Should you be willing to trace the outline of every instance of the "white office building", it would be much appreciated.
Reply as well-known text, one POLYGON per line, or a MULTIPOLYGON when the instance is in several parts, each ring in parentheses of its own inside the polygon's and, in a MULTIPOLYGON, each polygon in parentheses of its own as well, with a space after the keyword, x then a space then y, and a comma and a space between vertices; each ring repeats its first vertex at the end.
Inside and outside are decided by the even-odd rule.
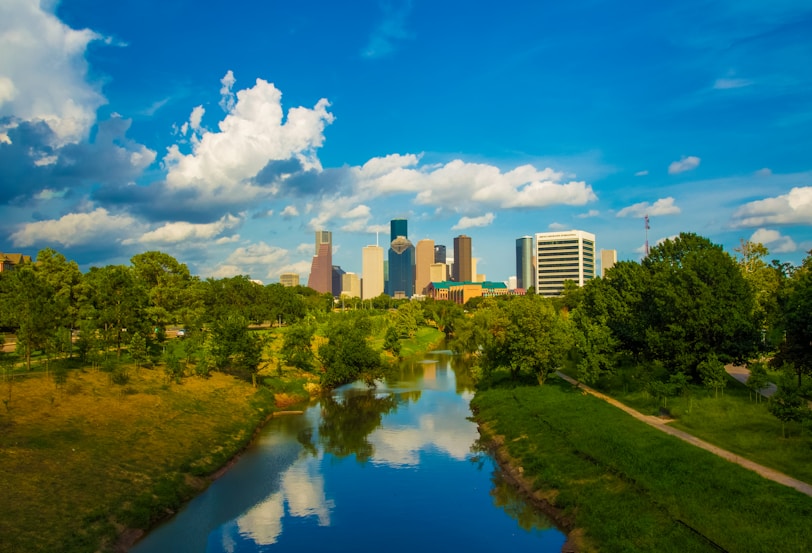
POLYGON ((584 231, 576 230, 540 233, 535 233, 536 253, 536 290, 537 294, 550 297, 562 295, 565 281, 570 280, 581 286, 596 276, 595 235, 584 231))

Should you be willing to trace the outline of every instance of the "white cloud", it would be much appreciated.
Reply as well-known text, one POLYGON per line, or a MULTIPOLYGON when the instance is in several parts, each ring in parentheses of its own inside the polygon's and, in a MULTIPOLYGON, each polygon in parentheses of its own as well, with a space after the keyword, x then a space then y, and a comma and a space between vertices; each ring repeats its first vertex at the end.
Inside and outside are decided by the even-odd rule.
POLYGON ((19 230, 11 234, 11 239, 16 247, 25 247, 40 243, 56 243, 67 247, 91 243, 97 243, 107 241, 117 242, 126 235, 143 227, 138 221, 128 214, 111 214, 105 209, 100 207, 91 212, 68 214, 56 220, 39 221, 22 225, 19 230))
POLYGON ((579 218, 590 218, 594 217, 599 216, 600 212, 597 210, 589 210, 587 213, 583 213, 576 216, 579 218))
POLYGON ((568 226, 557 222, 553 222, 548 225, 548 229, 552 231, 560 231, 565 230, 569 228, 568 226))
POLYGON ((205 113, 205 110, 202 105, 198 105, 192 110, 189 122, 191 129, 198 132, 201 130, 201 124, 202 118, 205 113))
POLYGON ((752 85, 753 81, 747 79, 735 78, 718 78, 714 83, 713 88, 719 90, 733 89, 746 87, 752 85))
POLYGON ((297 208, 292 205, 287 205, 281 213, 282 217, 287 219, 298 216, 299 212, 297 208))
POLYGON ((644 217, 645 215, 654 216, 660 216, 678 214, 681 212, 680 208, 674 204, 674 197, 660 198, 652 204, 648 202, 640 202, 624 208, 617 213, 617 217, 644 217))
POLYGON ((362 52, 363 57, 372 59, 384 57, 394 52, 397 42, 406 39, 411 38, 412 35, 406 29, 406 20, 411 10, 411 1, 397 8, 387 3, 380 4, 384 11, 384 19, 373 32, 367 45, 362 52))
POLYGON ((158 243, 171 244, 191 241, 212 240, 223 232, 240 224, 241 219, 228 213, 217 222, 205 224, 195 224, 183 221, 168 223, 159 228, 143 234, 137 241, 141 243, 158 243))
POLYGON ((700 165, 701 159, 695 156, 689 156, 687 157, 683 156, 679 161, 675 161, 670 164, 668 170, 668 174, 677 174, 696 169, 700 165))
POLYGON ((323 144, 325 126, 333 121, 333 116, 327 110, 329 103, 323 98, 311 109, 301 107, 289 109, 285 118, 281 104, 281 92, 270 83, 258 78, 254 86, 237 92, 235 102, 215 132, 202 129, 198 140, 192 142, 192 154, 183 154, 177 145, 171 146, 162 162, 167 170, 166 185, 169 191, 194 194, 196 204, 205 205, 251 201, 272 194, 274 189, 263 189, 251 180, 271 161, 297 159, 304 169, 322 170, 314 151, 323 144))
POLYGON ((84 56, 89 43, 102 37, 89 29, 73 30, 60 21, 49 8, 55 6, 56 2, 40 2, 29 0, 4 0, 0 5, 0 52, 5 52, 0 57, 0 116, 16 116, 24 121, 45 122, 55 134, 56 146, 77 142, 86 137, 95 120, 95 112, 105 101, 98 88, 86 82, 88 66, 84 56))
POLYGON ((765 167, 756 171, 754 174, 757 176, 764 177, 768 177, 773 175, 773 173, 771 169, 765 167))
POLYGON ((489 225, 495 220, 495 215, 490 212, 478 217, 462 217, 457 224, 452 227, 452 230, 459 230, 476 227, 484 227, 489 225))
POLYGON ((760 200, 747 203, 736 210, 733 215, 733 227, 755 227, 767 225, 795 224, 808 225, 812 224, 812 186, 793 187, 789 193, 775 197, 760 200))
POLYGON ((797 244, 793 241, 791 237, 781 235, 779 231, 763 228, 759 228, 750 236, 750 241, 756 243, 760 243, 766 246, 774 253, 785 253, 797 251, 797 244))
POLYGON ((642 171, 637 171, 634 175, 639 177, 642 176, 646 176, 650 173, 649 172, 648 170, 640 170, 642 171))
POLYGON ((222 85, 220 90, 221 98, 219 105, 224 111, 229 112, 234 108, 235 100, 232 90, 236 80, 232 70, 228 70, 225 76, 220 81, 222 85))

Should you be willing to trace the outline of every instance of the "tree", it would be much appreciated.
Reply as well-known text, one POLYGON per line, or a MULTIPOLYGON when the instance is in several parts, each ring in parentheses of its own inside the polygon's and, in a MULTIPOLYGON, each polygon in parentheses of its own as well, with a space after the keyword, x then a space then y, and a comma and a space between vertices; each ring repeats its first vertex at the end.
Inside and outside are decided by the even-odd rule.
POLYGON ((193 281, 187 266, 168 254, 158 251, 149 251, 133 256, 130 261, 135 279, 143 288, 146 292, 149 300, 149 306, 145 308, 145 317, 154 326, 163 326, 170 323, 177 323, 183 320, 186 310, 190 303, 189 288, 193 281))
POLYGON ((82 279, 82 275, 76 262, 67 260, 62 254, 50 248, 46 248, 39 251, 33 268, 47 283, 53 291, 53 295, 50 299, 58 326, 69 331, 77 326, 79 313, 79 292, 82 279))
POLYGON ((139 332, 134 332, 131 337, 129 348, 130 355, 137 369, 141 367, 148 359, 147 339, 139 332))
POLYGON ((699 364, 713 355, 726 360, 743 360, 757 349, 759 335, 758 326, 753 317, 754 301, 752 292, 733 258, 719 246, 702 237, 689 233, 682 233, 676 238, 667 240, 653 248, 643 264, 648 274, 644 289, 645 301, 639 302, 640 315, 645 325, 645 342, 647 355, 662 362, 671 372, 682 371, 697 377, 699 364))
POLYGON ((302 370, 308 371, 312 370, 315 357, 311 345, 313 336, 315 332, 315 328, 312 324, 305 322, 299 322, 288 327, 284 337, 282 349, 283 353, 282 355, 286 364, 302 370))
POLYGON ((393 315, 393 322, 399 336, 405 338, 413 338, 417 331, 418 324, 423 321, 424 316, 422 308, 418 302, 411 301, 409 302, 401 303, 393 315))
POLYGON ((715 397, 718 397, 719 390, 724 388, 727 382, 727 375, 723 363, 719 361, 715 355, 709 354, 708 358, 699 363, 697 369, 703 385, 709 389, 713 389, 715 393, 715 397))
POLYGON ((34 351, 44 348, 49 337, 53 335, 58 325, 57 312, 54 305, 50 300, 54 294, 54 290, 43 277, 29 265, 23 265, 12 271, 0 274, 0 313, 3 319, 3 323, 15 327, 17 335, 17 350, 24 356, 27 370, 31 370, 31 358, 34 351))
POLYGON ((383 347, 385 351, 389 351, 396 357, 400 357, 401 346, 399 338, 399 334, 394 326, 389 326, 386 331, 383 347))
POLYGON ((249 330, 247 318, 237 315, 230 315, 225 318, 216 320, 212 328, 212 346, 211 351, 215 366, 219 371, 229 370, 236 374, 251 379, 256 386, 256 375, 260 368, 264 346, 264 342, 256 333, 249 330))
POLYGON ((809 418, 811 414, 807 401, 801 396, 797 388, 783 386, 779 386, 776 392, 770 399, 768 410, 777 418, 782 422, 782 437, 786 437, 785 427, 788 422, 801 422, 809 418))
POLYGON ((373 350, 369 344, 370 323, 367 317, 349 317, 343 316, 332 316, 329 322, 325 334, 327 341, 318 348, 318 357, 324 369, 321 380, 322 386, 329 389, 362 378, 370 385, 374 384, 374 380, 382 375, 382 365, 380 353, 373 350))
POLYGON ((755 394, 756 402, 760 401, 762 395, 762 391, 768 386, 769 380, 764 363, 760 362, 756 362, 748 365, 750 372, 747 380, 746 385, 751 392, 755 394))
POLYGON ((778 296, 782 281, 785 277, 773 267, 766 264, 764 260, 769 253, 768 249, 762 244, 741 240, 740 246, 734 250, 741 255, 737 259, 741 271, 753 294, 755 305, 753 316, 758 328, 765 330, 765 342, 768 334, 773 335, 770 330, 778 325, 779 315, 778 296))
POLYGON ((812 269, 812 253, 805 258, 803 266, 795 271, 788 284, 788 289, 782 301, 783 323, 785 331, 785 341, 781 344, 779 353, 773 359, 773 364, 779 366, 788 363, 794 367, 797 378, 797 386, 801 388, 803 375, 812 375, 812 314, 812 269))

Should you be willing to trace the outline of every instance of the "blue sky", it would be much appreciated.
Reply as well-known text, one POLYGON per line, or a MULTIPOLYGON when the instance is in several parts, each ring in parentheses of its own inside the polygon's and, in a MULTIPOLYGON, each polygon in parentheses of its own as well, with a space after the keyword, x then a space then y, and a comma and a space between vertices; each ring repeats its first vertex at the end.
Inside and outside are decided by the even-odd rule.
POLYGON ((0 252, 30 253, 50 246, 86 268, 128 261, 133 254, 154 249, 170 253, 203 277, 245 274, 269 284, 289 270, 308 276, 317 228, 333 231, 334 263, 360 274, 362 246, 386 241, 391 218, 407 217, 411 241, 429 238, 452 249, 454 235, 471 235, 479 273, 500 281, 515 274, 515 238, 537 232, 574 228, 596 233, 598 248, 617 249, 619 259, 640 259, 646 236, 642 216, 650 215, 649 243, 686 231, 704 235, 732 252, 742 238, 765 243, 771 258, 798 264, 812 246, 812 5, 801 1, 560 2, 364 1, 241 2, 128 0, 4 0, 0 5, 0 252))

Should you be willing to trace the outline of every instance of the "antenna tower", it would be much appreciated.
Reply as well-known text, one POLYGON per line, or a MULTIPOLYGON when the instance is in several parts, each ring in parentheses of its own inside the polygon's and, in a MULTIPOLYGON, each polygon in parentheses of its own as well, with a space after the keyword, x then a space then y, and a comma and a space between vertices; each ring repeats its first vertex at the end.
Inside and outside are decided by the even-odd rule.
POLYGON ((647 258, 649 254, 648 229, 649 230, 650 229, 649 218, 647 214, 644 216, 645 228, 645 254, 647 258))

